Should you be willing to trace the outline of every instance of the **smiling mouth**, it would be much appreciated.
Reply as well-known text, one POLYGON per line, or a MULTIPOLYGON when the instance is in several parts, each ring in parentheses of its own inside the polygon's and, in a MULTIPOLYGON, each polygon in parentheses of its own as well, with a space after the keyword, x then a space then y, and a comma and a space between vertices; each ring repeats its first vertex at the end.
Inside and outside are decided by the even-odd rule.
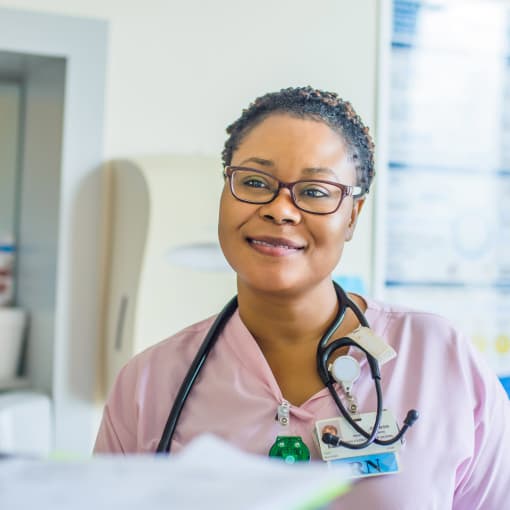
POLYGON ((291 241, 285 239, 271 238, 256 238, 247 238, 248 243, 254 247, 264 251, 269 250, 269 251, 274 250, 278 252, 286 251, 289 252, 294 252, 299 251, 304 249, 304 246, 298 244, 291 241))

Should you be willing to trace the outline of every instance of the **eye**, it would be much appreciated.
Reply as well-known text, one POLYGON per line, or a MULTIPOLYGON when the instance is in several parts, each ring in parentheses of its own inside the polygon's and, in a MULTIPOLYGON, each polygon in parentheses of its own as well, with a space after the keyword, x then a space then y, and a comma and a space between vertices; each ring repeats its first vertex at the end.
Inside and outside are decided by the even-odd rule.
POLYGON ((259 176, 255 176, 254 175, 250 176, 247 176, 243 177, 241 183, 243 186, 255 188, 268 188, 270 187, 267 181, 263 178, 259 176))
POLYGON ((300 190, 300 196, 304 198, 309 198, 313 199, 326 198, 330 197, 330 193, 328 189, 324 187, 320 186, 316 184, 311 184, 304 187, 300 190))

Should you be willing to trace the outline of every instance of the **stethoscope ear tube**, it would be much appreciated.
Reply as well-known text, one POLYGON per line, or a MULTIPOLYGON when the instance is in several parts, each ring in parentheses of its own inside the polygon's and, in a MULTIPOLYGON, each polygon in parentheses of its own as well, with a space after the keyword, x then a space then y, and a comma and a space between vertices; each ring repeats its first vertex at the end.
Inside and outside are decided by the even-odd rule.
POLYGON ((180 388, 175 400, 156 451, 156 453, 169 453, 171 448, 171 443, 178 421, 186 400, 197 377, 206 360, 208 355, 218 338, 226 323, 238 307, 237 296, 235 296, 225 306, 214 322, 193 361, 180 388))

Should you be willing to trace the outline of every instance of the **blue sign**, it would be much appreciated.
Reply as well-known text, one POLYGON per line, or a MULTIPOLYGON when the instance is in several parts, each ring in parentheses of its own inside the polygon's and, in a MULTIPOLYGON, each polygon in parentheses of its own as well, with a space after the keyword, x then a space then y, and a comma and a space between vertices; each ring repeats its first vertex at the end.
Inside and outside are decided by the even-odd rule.
POLYGON ((400 469, 398 463, 397 454, 392 452, 386 453, 338 459, 329 462, 332 464, 344 465, 350 469, 350 476, 353 478, 361 478, 381 475, 386 474, 398 473, 400 469))
POLYGON ((506 377, 500 377, 500 380, 504 388, 509 396, 510 398, 510 376, 506 377))

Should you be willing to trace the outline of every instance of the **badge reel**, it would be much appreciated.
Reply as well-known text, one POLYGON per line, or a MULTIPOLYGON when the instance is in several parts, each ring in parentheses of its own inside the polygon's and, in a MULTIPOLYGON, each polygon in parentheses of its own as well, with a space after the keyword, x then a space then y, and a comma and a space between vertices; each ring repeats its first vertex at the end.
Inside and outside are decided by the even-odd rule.
MULTIPOLYGON (((353 443, 360 443, 365 440, 359 433, 355 431, 343 416, 316 422, 315 437, 323 459, 329 463, 342 464, 350 468, 353 478, 359 478, 399 472, 399 467, 395 452, 400 448, 400 442, 390 446, 381 446, 374 444, 357 451, 343 447, 325 443, 322 438, 325 433, 334 438, 353 443)), ((347 401, 347 408, 353 420, 366 430, 370 430, 375 420, 375 412, 359 414, 357 401, 352 391, 353 386, 359 377, 361 372, 359 362, 353 357, 349 355, 339 356, 330 366, 329 369, 333 379, 339 383, 347 401)), ((383 410, 378 438, 385 439, 393 436, 399 431, 395 420, 389 411, 383 410)))
MULTIPOLYGON (((296 436, 278 435, 274 443, 271 447, 268 455, 272 458, 279 458, 290 464, 301 461, 310 461, 310 451, 300 436, 296 436)), ((290 425, 290 405, 287 401, 283 401, 281 405, 278 406, 277 415, 277 419, 281 427, 284 429, 290 425)))
POLYGON ((344 355, 335 359, 335 360, 330 367, 330 372, 332 376, 340 385, 348 401, 348 409, 354 418, 358 417, 358 406, 356 400, 351 391, 354 383, 358 380, 361 372, 359 362, 353 357, 349 355, 344 355))

